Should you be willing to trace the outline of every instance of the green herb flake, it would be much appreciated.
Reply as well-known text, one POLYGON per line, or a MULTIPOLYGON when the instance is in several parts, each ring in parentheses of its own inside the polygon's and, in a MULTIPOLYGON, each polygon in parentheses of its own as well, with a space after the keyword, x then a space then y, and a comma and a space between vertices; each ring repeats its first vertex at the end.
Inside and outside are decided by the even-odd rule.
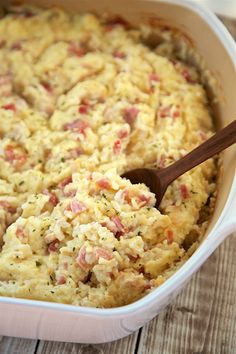
POLYGON ((42 265, 40 261, 36 261, 36 267, 40 267, 42 265))

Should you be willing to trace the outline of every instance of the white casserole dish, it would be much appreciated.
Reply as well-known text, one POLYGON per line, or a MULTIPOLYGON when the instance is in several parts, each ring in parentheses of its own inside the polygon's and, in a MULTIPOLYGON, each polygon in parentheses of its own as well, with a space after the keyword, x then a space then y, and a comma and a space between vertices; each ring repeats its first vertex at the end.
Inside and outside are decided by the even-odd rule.
MULTIPOLYGON (((61 304, 4 297, 0 297, 0 335, 59 341, 87 343, 98 343, 110 341, 129 335, 157 315, 177 294, 210 255, 225 238, 236 229, 236 176, 235 172, 236 156, 235 146, 225 151, 223 158, 223 170, 216 208, 204 240, 199 248, 183 267, 161 286, 142 299, 130 305, 112 309, 104 309, 84 308, 61 304)), ((206 65, 219 83, 217 95, 220 101, 214 106, 222 127, 235 118, 236 110, 236 48, 235 43, 227 31, 217 18, 209 11, 196 4, 181 0, 121 0, 117 1, 103 0, 96 2, 92 0, 81 0, 77 2, 72 0, 62 1, 35 0, 29 2, 44 6, 55 4, 73 11, 95 10, 99 13, 105 10, 115 14, 120 14, 132 23, 139 23, 151 18, 166 24, 170 24, 184 32, 188 37, 196 50, 205 61, 206 65)))

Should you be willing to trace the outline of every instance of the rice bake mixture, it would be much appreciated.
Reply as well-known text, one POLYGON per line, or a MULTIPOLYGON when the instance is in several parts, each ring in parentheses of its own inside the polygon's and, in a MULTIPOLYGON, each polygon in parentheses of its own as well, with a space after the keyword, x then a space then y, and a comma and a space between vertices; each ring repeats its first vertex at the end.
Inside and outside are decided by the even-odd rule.
POLYGON ((196 69, 184 63, 176 53, 173 33, 167 28, 155 28, 159 43, 150 45, 152 30, 146 25, 131 29, 121 18, 99 18, 92 14, 69 14, 57 9, 17 8, 3 17, 0 21, 0 295, 51 301, 77 305, 99 307, 115 307, 130 303, 142 297, 160 285, 184 263, 197 247, 206 229, 216 190, 216 160, 211 159, 182 176, 169 187, 159 210, 155 209, 155 197, 144 184, 134 185, 120 177, 125 171, 144 166, 163 168, 177 160, 211 136, 214 130, 206 94, 196 69))

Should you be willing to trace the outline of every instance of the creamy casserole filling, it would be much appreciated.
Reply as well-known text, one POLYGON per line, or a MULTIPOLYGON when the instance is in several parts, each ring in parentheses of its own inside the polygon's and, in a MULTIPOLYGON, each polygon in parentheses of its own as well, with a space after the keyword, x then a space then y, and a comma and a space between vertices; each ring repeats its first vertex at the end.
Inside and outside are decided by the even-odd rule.
POLYGON ((134 185, 119 176, 124 172, 135 167, 150 166, 164 168, 180 158, 212 135, 214 130, 207 96, 197 70, 177 57, 173 40, 175 34, 168 28, 156 28, 154 33, 162 39, 152 49, 147 44, 153 30, 144 24, 138 28, 132 28, 120 18, 99 18, 92 14, 69 14, 57 9, 20 8, 0 19, 0 261, 0 295, 52 301, 84 306, 113 307, 127 304, 140 298, 161 284, 183 264, 195 250, 205 231, 213 207, 216 190, 216 160, 211 159, 182 176, 169 187, 159 210, 155 209, 155 197, 145 185, 134 185))

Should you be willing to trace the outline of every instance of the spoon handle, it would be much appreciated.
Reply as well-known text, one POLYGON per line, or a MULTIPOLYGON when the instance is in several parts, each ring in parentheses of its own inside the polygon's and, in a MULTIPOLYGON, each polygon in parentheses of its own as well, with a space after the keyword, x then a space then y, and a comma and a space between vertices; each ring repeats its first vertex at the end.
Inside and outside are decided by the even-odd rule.
POLYGON ((158 171, 158 175, 162 177, 165 181, 166 185, 168 185, 177 178, 194 167, 212 157, 233 144, 236 143, 236 120, 235 120, 224 128, 219 131, 209 139, 189 153, 182 158, 166 168, 158 171))

